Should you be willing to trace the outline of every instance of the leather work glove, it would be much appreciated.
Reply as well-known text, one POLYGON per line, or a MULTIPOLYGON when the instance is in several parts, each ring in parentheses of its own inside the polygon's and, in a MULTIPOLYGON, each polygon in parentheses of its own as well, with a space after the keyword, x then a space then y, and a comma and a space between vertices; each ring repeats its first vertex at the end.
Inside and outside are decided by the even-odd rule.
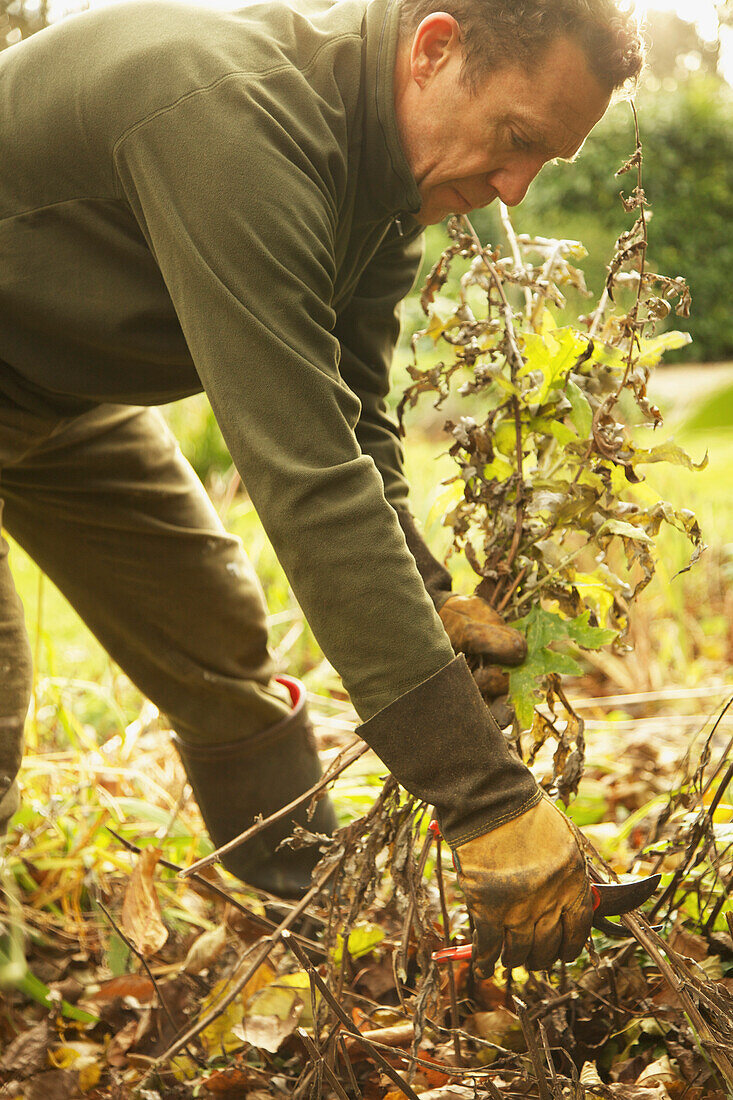
POLYGON ((570 821, 546 796, 532 809, 487 833, 463 843, 453 850, 458 875, 474 925, 474 956, 478 972, 490 977, 500 954, 504 967, 524 966, 528 970, 546 970, 557 958, 569 962, 577 957, 589 936, 593 917, 591 891, 584 857, 570 821))
POLYGON ((451 595, 439 609, 439 615, 455 651, 464 653, 470 658, 480 659, 476 667, 472 667, 473 676, 483 696, 490 702, 500 725, 506 725, 511 719, 511 711, 507 722, 502 722, 494 702, 509 691, 508 675, 499 665, 518 666, 526 657, 526 643, 524 637, 516 630, 505 625, 501 617, 485 600, 478 596, 451 595))
POLYGON ((496 665, 519 665, 526 657, 526 643, 521 634, 504 624, 499 614, 481 597, 454 595, 451 590, 452 582, 450 573, 431 553, 422 536, 412 515, 403 507, 397 510, 397 517, 426 588, 438 612, 455 651, 466 654, 474 679, 500 727, 504 728, 512 722, 513 712, 503 697, 508 693, 508 675, 496 665))

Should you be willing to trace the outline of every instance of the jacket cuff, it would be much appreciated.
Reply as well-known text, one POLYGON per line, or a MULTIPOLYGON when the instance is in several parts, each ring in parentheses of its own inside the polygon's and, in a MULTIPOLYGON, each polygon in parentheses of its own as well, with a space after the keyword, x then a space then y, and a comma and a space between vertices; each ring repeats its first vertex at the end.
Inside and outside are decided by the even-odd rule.
POLYGON ((414 518, 409 511, 398 509, 397 516, 408 546, 427 591, 431 597, 437 610, 439 610, 452 593, 452 579, 448 570, 431 553, 418 529, 414 518))
POLYGON ((529 769, 510 750, 502 733, 483 700, 462 654, 418 686, 377 713, 356 730, 388 766, 393 775, 410 793, 435 807, 443 836, 453 848, 527 812, 543 795, 529 769))

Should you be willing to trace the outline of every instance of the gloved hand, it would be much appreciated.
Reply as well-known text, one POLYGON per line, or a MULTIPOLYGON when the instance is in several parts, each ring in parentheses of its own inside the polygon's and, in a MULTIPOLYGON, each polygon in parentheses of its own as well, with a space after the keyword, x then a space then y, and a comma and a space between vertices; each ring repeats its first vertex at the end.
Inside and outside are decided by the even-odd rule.
POLYGON ((492 702, 508 692, 509 686, 507 673, 496 665, 518 666, 526 657, 526 643, 524 637, 516 630, 505 625, 501 617, 485 600, 478 596, 451 595, 441 606, 439 614, 455 651, 465 653, 467 657, 481 658, 481 665, 471 670, 483 697, 492 702))
POLYGON ((505 967, 522 966, 529 970, 546 970, 557 958, 570 962, 580 953, 589 935, 593 917, 592 898, 584 858, 572 825, 546 796, 533 809, 487 833, 460 845, 453 850, 460 883, 474 923, 474 955, 478 971, 488 978, 500 956, 505 967))

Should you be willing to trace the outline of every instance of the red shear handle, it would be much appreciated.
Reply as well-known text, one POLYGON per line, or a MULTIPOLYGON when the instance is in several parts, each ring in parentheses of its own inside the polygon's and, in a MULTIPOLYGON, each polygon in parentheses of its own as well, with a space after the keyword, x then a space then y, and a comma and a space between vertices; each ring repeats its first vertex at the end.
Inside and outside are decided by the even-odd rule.
POLYGON ((432 959, 437 962, 469 959, 472 957, 473 947, 471 943, 442 949, 432 953, 432 959))

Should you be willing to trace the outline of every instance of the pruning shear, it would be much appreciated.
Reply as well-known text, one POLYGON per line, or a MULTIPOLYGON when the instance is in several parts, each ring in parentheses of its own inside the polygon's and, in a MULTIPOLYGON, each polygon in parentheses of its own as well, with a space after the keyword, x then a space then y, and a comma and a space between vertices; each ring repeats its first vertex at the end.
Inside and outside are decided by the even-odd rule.
MULTIPOLYGON (((651 898, 660 883, 661 875, 657 874, 627 883, 605 884, 591 883, 591 894, 594 913, 592 926, 612 938, 626 938, 627 934, 623 927, 607 920, 608 916, 617 916, 634 911, 651 898)), ((464 944, 459 946, 444 948, 432 953, 432 959, 437 962, 470 959, 473 953, 473 944, 464 944)), ((429 828, 435 835, 439 835, 438 821, 431 821, 429 828)))

